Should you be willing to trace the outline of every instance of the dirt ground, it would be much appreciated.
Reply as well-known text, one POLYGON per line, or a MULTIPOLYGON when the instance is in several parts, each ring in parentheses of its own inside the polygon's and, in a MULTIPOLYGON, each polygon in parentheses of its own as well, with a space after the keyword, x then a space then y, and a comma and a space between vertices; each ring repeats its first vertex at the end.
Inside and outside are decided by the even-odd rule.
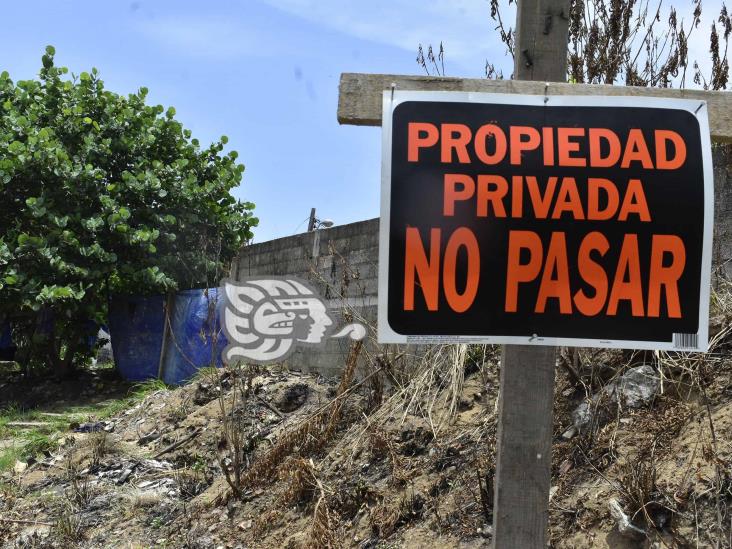
MULTIPOLYGON (((3 474, 0 492, 0 542, 3 547, 117 547, 260 548, 349 547, 367 548, 482 547, 490 544, 498 383, 500 356, 494 348, 453 346, 433 349, 411 372, 402 371, 397 351, 374 358, 364 372, 347 365, 342 379, 330 380, 275 368, 243 368, 204 371, 191 384, 175 389, 159 388, 102 421, 93 421, 62 433, 55 449, 31 464, 3 474)), ((550 541, 553 548, 732 547, 732 365, 725 319, 721 319, 713 352, 705 357, 598 351, 564 352, 557 369, 550 511, 550 541), (638 403, 609 391, 626 373, 645 366, 654 372, 654 394, 638 403), (585 402, 593 419, 577 429, 577 409, 585 402)))

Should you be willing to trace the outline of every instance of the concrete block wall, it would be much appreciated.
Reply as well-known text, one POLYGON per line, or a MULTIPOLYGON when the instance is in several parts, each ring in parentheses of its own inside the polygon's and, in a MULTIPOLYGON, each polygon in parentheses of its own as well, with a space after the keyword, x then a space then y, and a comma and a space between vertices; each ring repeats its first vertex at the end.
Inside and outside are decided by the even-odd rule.
MULTIPOLYGON (((377 350, 374 342, 377 313, 378 273, 378 245, 379 219, 364 221, 295 235, 243 247, 232 267, 232 277, 237 280, 252 276, 282 276, 293 275, 308 281, 328 303, 331 316, 338 326, 361 320, 370 325, 368 339, 360 363, 366 362, 377 350)), ((327 377, 339 375, 345 364, 350 346, 349 338, 329 339, 322 348, 298 348, 286 361, 289 367, 307 372, 317 372, 327 377)))

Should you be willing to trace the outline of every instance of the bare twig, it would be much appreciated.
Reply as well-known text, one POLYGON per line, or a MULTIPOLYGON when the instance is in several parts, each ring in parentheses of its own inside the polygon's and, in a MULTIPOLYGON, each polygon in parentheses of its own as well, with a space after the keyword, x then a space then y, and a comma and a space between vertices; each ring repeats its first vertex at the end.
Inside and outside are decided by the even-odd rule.
POLYGON ((157 459, 163 455, 180 447, 194 438, 201 432, 201 428, 196 428, 195 430, 186 436, 179 440, 171 444, 153 456, 153 459, 157 459))

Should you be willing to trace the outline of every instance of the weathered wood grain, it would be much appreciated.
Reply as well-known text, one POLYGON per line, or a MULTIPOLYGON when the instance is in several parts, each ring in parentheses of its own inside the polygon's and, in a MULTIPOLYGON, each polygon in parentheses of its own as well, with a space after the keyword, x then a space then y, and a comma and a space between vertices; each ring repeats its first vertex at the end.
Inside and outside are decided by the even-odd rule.
MULTIPOLYGON (((518 346, 504 345, 502 354, 499 399, 499 415, 494 503, 493 544, 495 549, 523 548, 528 549, 544 549, 547 544, 548 511, 551 470, 553 411, 556 348, 544 346, 518 346)), ((566 54, 568 27, 569 0, 521 0, 517 7, 516 49, 514 75, 519 80, 540 80, 544 82, 563 80, 566 73, 566 54)))
POLYGON ((498 549, 522 548, 535 549, 546 547, 551 466, 554 384, 556 348, 546 346, 504 345, 501 364, 496 473, 494 484, 493 535, 493 548, 498 549))
POLYGON ((656 97, 682 99, 694 99, 707 102, 711 136, 714 141, 732 143, 732 91, 716 91, 669 89, 586 84, 550 83, 547 89, 545 81, 498 80, 377 74, 345 73, 341 75, 338 111, 338 120, 341 124, 375 126, 381 126, 382 106, 382 92, 395 84, 397 90, 455 91, 542 95, 546 92, 552 95, 582 95, 656 97))

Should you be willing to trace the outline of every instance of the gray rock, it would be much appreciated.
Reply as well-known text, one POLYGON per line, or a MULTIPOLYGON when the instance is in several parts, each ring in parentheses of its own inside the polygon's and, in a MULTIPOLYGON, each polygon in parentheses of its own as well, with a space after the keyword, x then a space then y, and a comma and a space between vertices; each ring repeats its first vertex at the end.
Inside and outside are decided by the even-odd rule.
POLYGON ((562 436, 566 439, 570 439, 575 435, 585 430, 594 422, 602 423, 608 419, 603 407, 597 404, 616 404, 633 408, 640 408, 649 404, 660 391, 660 379, 657 372, 650 365, 642 365, 628 370, 619 378, 608 384, 588 401, 583 401, 572 413, 573 426, 568 429, 562 436), (602 415, 597 417, 599 411, 602 415))
POLYGON ((640 408, 650 403, 660 390, 660 379, 657 372, 650 365, 643 365, 628 370, 615 385, 616 398, 620 403, 632 408, 640 408))

